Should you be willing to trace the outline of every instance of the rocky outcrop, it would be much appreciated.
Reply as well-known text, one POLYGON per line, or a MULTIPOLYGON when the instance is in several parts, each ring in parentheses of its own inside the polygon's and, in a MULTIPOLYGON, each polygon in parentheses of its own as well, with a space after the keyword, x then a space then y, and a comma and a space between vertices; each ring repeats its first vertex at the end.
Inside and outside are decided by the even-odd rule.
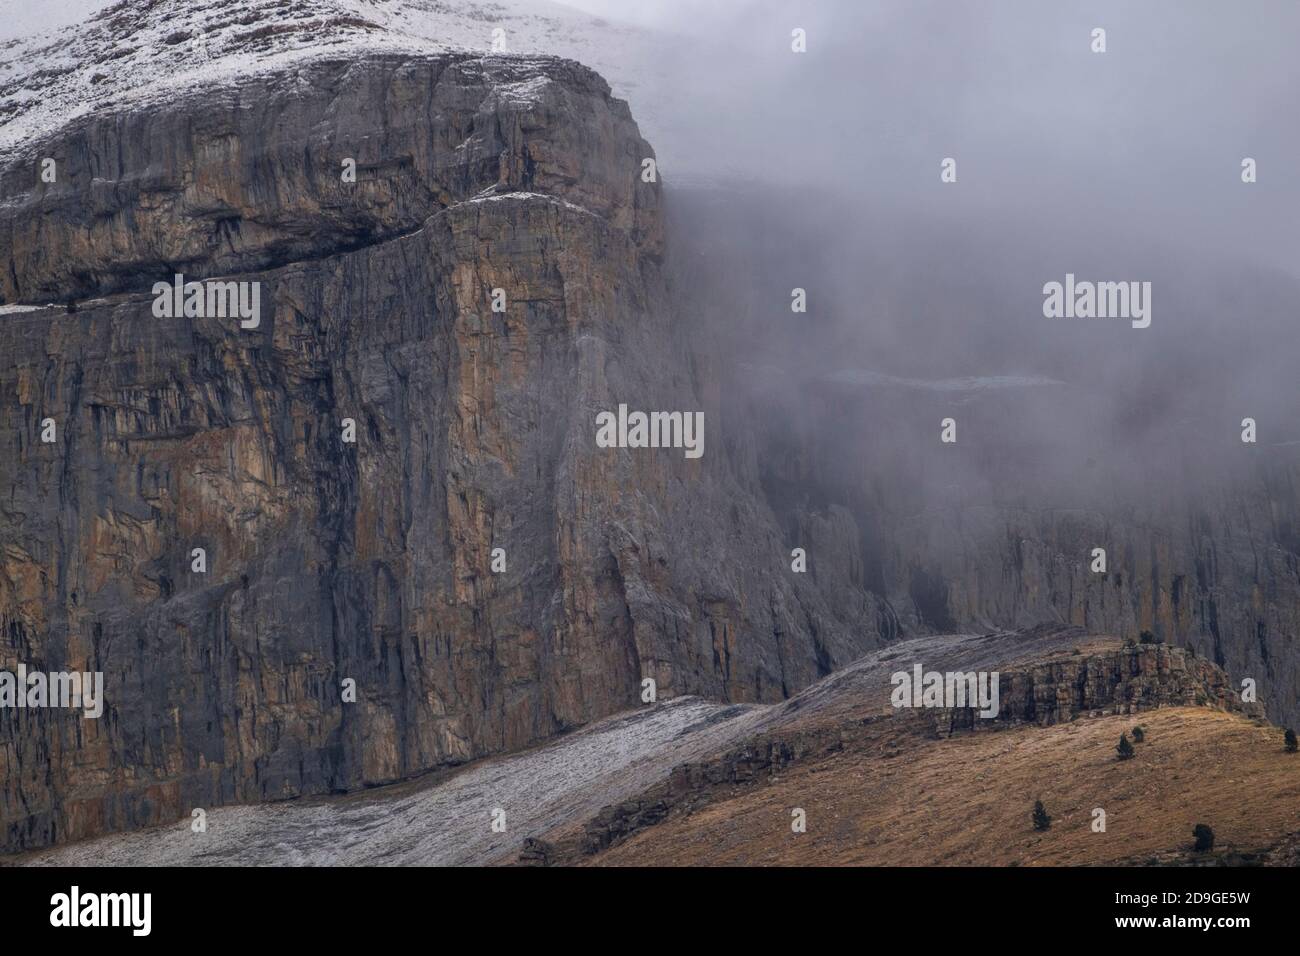
POLYGON ((664 698, 689 692, 734 701, 777 701, 876 643, 876 608, 867 599, 832 605, 808 576, 794 575, 771 514, 727 453, 717 394, 660 277, 659 183, 641 180, 641 158, 654 155, 601 79, 566 60, 455 56, 323 63, 139 113, 80 121, 7 167, 0 247, 6 300, 80 299, 75 311, 56 308, 7 314, 0 325, 0 486, 0 667, 104 672, 105 716, 95 721, 65 710, 0 710, 0 846, 12 850, 188 816, 192 808, 350 790, 529 745, 638 702, 646 677, 664 698), (679 449, 597 449, 594 415, 623 401, 633 408, 705 411, 705 457, 688 460, 679 449), (260 283, 260 325, 209 317, 155 318, 150 285, 174 274, 260 283), (33 187, 35 157, 46 151, 62 160, 57 186, 33 187), (358 158, 357 184, 340 182, 341 157, 358 158), (492 311, 493 289, 504 290, 505 311, 492 311))
MULTIPOLYGON (((658 824, 675 812, 687 812, 709 801, 712 795, 722 790, 759 784, 795 761, 823 757, 843 749, 846 742, 845 728, 829 727, 803 732, 762 735, 714 759, 684 763, 673 770, 668 780, 633 798, 604 808, 584 826, 579 836, 557 850, 553 849, 547 861, 548 865, 561 859, 570 860, 575 856, 596 854, 636 832, 658 824)), ((848 731, 850 741, 854 732, 848 731)))
POLYGON ((1047 662, 1030 668, 1000 673, 999 712, 994 719, 982 719, 973 708, 935 709, 936 726, 948 733, 961 729, 987 729, 1000 723, 1034 723, 1044 726, 1073 720, 1079 717, 1134 713, 1162 706, 1205 706, 1262 717, 1264 711, 1255 703, 1243 703, 1240 692, 1220 667, 1185 648, 1155 644, 1124 647, 1113 652, 1047 662))
POLYGON ((533 838, 528 838, 524 842, 519 854, 518 863, 523 866, 545 866, 549 865, 554 851, 552 846, 545 841, 533 838))

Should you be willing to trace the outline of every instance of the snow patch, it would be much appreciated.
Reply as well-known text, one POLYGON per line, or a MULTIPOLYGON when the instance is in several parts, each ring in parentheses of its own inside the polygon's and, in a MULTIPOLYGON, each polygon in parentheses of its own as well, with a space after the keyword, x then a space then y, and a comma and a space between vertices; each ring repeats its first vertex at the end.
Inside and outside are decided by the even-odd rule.
MULTIPOLYGON (((656 62, 657 36, 639 28, 617 25, 547 0, 297 0, 289 6, 278 0, 124 0, 98 11, 78 27, 0 42, 0 153, 35 144, 77 118, 105 109, 146 108, 193 89, 237 84, 242 79, 324 57, 361 57, 375 53, 434 54, 453 52, 493 53, 494 30, 502 30, 508 55, 549 54, 576 60, 596 70, 641 117, 654 110, 653 98, 640 95, 656 62)), ((502 94, 520 103, 533 103, 546 82, 540 78, 506 86, 502 94)))
POLYGON ((524 200, 537 199, 565 207, 570 210, 589 215, 597 215, 585 207, 551 195, 525 191, 511 191, 513 192, 482 194, 455 204, 452 208, 458 206, 486 202, 492 202, 509 199, 514 200, 524 200))

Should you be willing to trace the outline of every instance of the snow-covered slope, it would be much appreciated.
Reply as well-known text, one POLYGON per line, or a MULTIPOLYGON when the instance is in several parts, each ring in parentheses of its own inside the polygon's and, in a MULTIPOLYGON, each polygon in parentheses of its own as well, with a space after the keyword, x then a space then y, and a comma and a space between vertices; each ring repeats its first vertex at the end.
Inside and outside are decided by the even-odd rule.
POLYGON ((628 100, 645 133, 653 132, 654 98, 646 94, 652 87, 655 35, 639 28, 614 24, 548 0, 122 0, 93 13, 80 26, 0 41, 0 157, 12 156, 75 118, 97 110, 142 107, 187 88, 225 83, 256 72, 280 69, 320 56, 361 55, 375 51, 426 53, 458 50, 556 55, 580 61, 603 75, 618 96, 628 100))
MULTIPOLYGON (((586 820, 606 804, 623 800, 663 779, 677 762, 699 758, 750 733, 772 708, 718 704, 694 698, 678 698, 655 707, 611 717, 540 748, 471 766, 441 782, 425 780, 341 798, 209 809, 206 833, 194 834, 189 817, 171 826, 109 836, 92 842, 95 859, 102 865, 452 865, 496 863, 515 859, 525 838, 586 820), (504 810, 505 833, 492 830, 493 813, 504 810)), ((66 862, 86 852, 86 843, 15 857, 14 862, 27 865, 66 862)))

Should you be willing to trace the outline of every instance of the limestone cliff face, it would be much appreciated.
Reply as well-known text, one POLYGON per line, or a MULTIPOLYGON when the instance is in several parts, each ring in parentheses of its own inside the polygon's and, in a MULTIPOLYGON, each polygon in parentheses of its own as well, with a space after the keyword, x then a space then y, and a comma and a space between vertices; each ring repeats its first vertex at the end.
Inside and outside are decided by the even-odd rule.
POLYGON ((788 549, 746 466, 728 452, 717 393, 660 276, 659 184, 640 180, 650 148, 600 77, 566 60, 452 55, 317 64, 136 113, 92 115, 16 157, 0 178, 0 288, 7 303, 76 300, 78 306, 9 313, 0 322, 0 667, 105 672, 105 716, 93 721, 66 710, 0 710, 0 848, 11 850, 176 819, 194 808, 353 789, 524 746, 639 702, 643 677, 656 679, 661 697, 689 692, 735 700, 779 700, 876 643, 877 608, 867 595, 832 605, 809 575, 791 575, 788 549), (636 409, 705 411, 705 457, 687 460, 679 449, 597 449, 594 416, 623 402, 636 409), (174 275, 261 282, 262 322, 251 330, 225 318, 155 318, 150 287, 174 275), (38 183, 38 156, 59 159, 58 184, 38 183), (357 159, 357 183, 341 182, 343 158, 357 159), (192 549, 206 550, 207 571, 192 571, 192 549), (491 570, 491 549, 504 549, 505 572, 491 570), (57 441, 41 442, 44 419, 56 422, 57 441), (343 419, 355 421, 356 443, 343 442, 343 419), (343 702, 344 680, 356 681, 356 703, 343 702), (496 288, 506 291, 505 312, 490 309, 496 288))
POLYGON ((1287 725, 1300 715, 1300 576, 1296 554, 1279 535, 1297 509, 1296 474, 1290 468, 1263 467, 1251 479, 1211 493, 1199 505, 1075 513, 1025 507, 953 509, 922 529, 908 521, 911 531, 891 538, 899 544, 892 557, 898 581, 913 579, 906 569, 926 568, 934 578, 939 604, 953 620, 1019 625, 1043 620, 1081 625, 1091 632, 1137 636, 1144 629, 1193 649, 1228 670, 1239 691, 1244 677, 1254 680, 1261 703, 1274 720, 1287 725), (1112 564, 1105 574, 1091 572, 1088 557, 1099 541, 1106 545, 1112 564))
POLYGON ((140 290, 170 270, 210 276, 257 270, 360 246, 416 230, 433 210, 473 197, 486 188, 560 193, 630 234, 651 254, 658 246, 657 188, 633 189, 629 174, 651 150, 637 136, 625 104, 612 100, 605 82, 575 63, 527 58, 423 57, 381 54, 360 61, 319 59, 287 73, 256 75, 191 94, 167 107, 93 113, 16 156, 0 176, 0 247, 6 250, 0 300, 11 302, 65 301, 108 292, 140 290), (37 160, 55 160, 56 182, 39 180, 37 160), (343 161, 355 160, 356 182, 344 181, 343 161))
MULTIPOLYGON (((639 702, 645 677, 662 697, 690 693, 739 702, 781 700, 880 643, 908 634, 1062 621, 1129 637, 1148 628, 1260 683, 1261 701, 1275 721, 1295 718, 1300 699, 1300 587, 1296 471, 1273 467, 1200 506, 1051 508, 1028 495, 931 494, 985 461, 910 461, 856 401, 792 392, 814 412, 748 405, 699 308, 667 280, 660 184, 640 178, 652 150, 602 78, 575 63, 548 57, 367 52, 224 81, 144 108, 101 108, 23 144, 0 162, 0 303, 43 307, 0 313, 0 668, 104 671, 105 716, 95 721, 65 710, 0 710, 0 851, 186 817, 192 808, 354 789, 529 745, 639 702), (704 457, 687 460, 679 449, 598 449, 594 417, 623 403, 640 410, 704 411, 704 457), (261 324, 246 330, 233 318, 155 318, 151 286, 184 277, 261 283, 261 324), (1101 542, 1112 554, 1107 575, 1089 573, 1085 555, 1101 542), (807 551, 807 574, 791 572, 794 547, 807 551), (804 416, 825 426, 807 434, 786 425, 804 416), (56 161, 56 181, 40 180, 41 159, 56 161), (191 570, 194 548, 206 551, 206 572, 191 570)), ((909 400, 877 418, 940 415, 909 400)))
POLYGON ((1148 629, 1170 644, 1186 646, 1226 669, 1238 688, 1249 677, 1269 718, 1286 726, 1300 717, 1300 461, 1291 447, 1254 450, 1238 443, 1204 451, 1205 437, 1195 435, 1145 450, 1146 460, 1132 463, 1104 451, 1069 454, 1017 444, 1016 426, 1026 405, 1068 421, 1062 406, 1088 401, 1077 393, 991 397, 880 388, 864 391, 789 387, 752 391, 746 411, 758 445, 754 455, 768 500, 790 541, 807 542, 819 575, 830 562, 845 578, 832 586, 837 593, 858 587, 876 597, 884 636, 1058 623, 1133 639, 1148 629), (938 422, 952 413, 959 418, 962 438, 952 446, 938 442, 938 422), (1094 548, 1106 550, 1106 572, 1092 570, 1094 548))

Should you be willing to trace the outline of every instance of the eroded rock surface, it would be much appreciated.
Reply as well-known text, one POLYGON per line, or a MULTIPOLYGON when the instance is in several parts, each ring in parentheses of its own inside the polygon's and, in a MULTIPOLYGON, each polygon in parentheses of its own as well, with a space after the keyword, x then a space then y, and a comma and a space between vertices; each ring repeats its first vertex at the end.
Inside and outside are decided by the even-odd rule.
MULTIPOLYGON (((962 428, 989 427, 942 462, 909 460, 898 422, 937 422, 952 400, 780 387, 753 398, 712 338, 708 310, 677 287, 667 264, 661 184, 640 178, 652 149, 600 76, 569 60, 374 47, 361 55, 314 55, 131 108, 106 95, 92 112, 12 141, 0 167, 0 368, 0 668, 104 671, 106 714, 96 722, 62 710, 0 710, 0 850, 23 849, 188 818, 191 809, 352 791, 531 746, 637 705, 647 677, 663 700, 690 694, 738 704, 781 702, 877 646, 902 641, 873 667, 909 666, 931 647, 916 635, 1060 622, 1131 637, 1146 628, 1260 684, 1261 702, 1275 721, 1300 714, 1300 518, 1294 466, 1275 463, 1197 504, 1050 506, 1004 471, 1006 493, 950 495, 951 476, 1020 457, 1004 440, 1005 407, 963 414, 962 428), (705 412, 705 454, 596 448, 595 415, 618 406, 705 412), (155 318, 151 286, 175 276, 261 283, 259 327, 211 317, 155 318), (1086 555, 1101 541, 1111 550, 1112 571, 1090 573, 1086 555), (39 180, 40 158, 57 160, 57 181, 39 180), (808 573, 791 572, 794 547, 807 550, 808 573), (206 573, 191 570, 192 549, 206 551, 206 573), (342 442, 343 420, 356 423, 356 444, 342 442), (343 160, 356 159, 356 183, 342 179, 343 160), (46 418, 58 428, 53 445, 40 440, 46 418), (492 549, 504 549, 505 571, 492 571, 492 549), (505 312, 491 310, 492 290, 504 290, 505 312)), ((1110 672, 1036 677, 1011 701, 1040 715, 1086 708, 1110 672)), ((374 22, 331 23, 313 0, 282 36, 253 23, 223 24, 244 53, 340 30, 370 38, 374 22)), ((1001 637, 965 646, 966 663, 1007 661, 1001 637)), ((868 672, 859 665, 816 686, 845 688, 868 672)), ((1063 639, 1056 633, 1015 636, 1025 649, 1063 639)), ((790 704, 811 713, 826 703, 816 690, 790 704)), ((75 93, 80 72, 58 80, 75 93)))
POLYGON ((750 474, 732 466, 708 369, 660 276, 659 183, 642 181, 642 158, 654 156, 621 104, 592 72, 556 58, 451 57, 328 62, 141 114, 91 117, 48 144, 66 169, 56 188, 32 190, 30 155, 4 173, 3 251, 6 299, 80 298, 79 306, 12 313, 0 324, 3 467, 0 665, 105 672, 105 716, 96 722, 62 710, 0 713, 4 847, 14 849, 187 816, 191 808, 351 790, 530 745, 637 703, 646 677, 664 698, 687 693, 735 701, 777 701, 874 645, 876 608, 867 595, 832 606, 809 576, 791 575, 779 531, 750 474), (632 408, 705 411, 705 457, 687 460, 679 449, 603 450, 594 446, 595 414, 626 401, 632 408), (247 330, 230 318, 154 318, 150 288, 174 274, 261 283, 261 325, 247 330), (358 157, 357 185, 339 182, 342 155, 358 157), (191 571, 192 548, 206 550, 207 573, 191 571), (39 441, 44 419, 57 422, 57 442, 39 441), (506 571, 490 571, 491 549, 504 548, 506 571), (357 703, 341 701, 343 680, 356 681, 357 703), (356 422, 356 444, 342 442, 343 419, 356 422), (491 311, 492 289, 505 290, 506 311, 491 311))

